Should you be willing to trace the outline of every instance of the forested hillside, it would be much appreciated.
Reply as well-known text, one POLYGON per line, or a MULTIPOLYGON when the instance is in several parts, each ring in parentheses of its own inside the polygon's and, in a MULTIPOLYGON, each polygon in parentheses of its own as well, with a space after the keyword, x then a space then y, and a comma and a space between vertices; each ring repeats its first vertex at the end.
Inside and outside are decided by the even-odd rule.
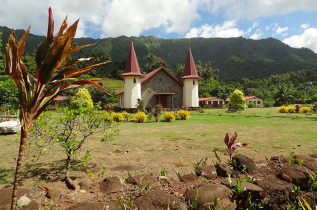
MULTIPOLYGON (((260 40, 253 40, 240 37, 236 38, 203 38, 181 39, 164 39, 153 37, 126 37, 123 36, 115 38, 100 39, 84 38, 75 39, 75 44, 81 45, 92 43, 96 44, 79 52, 75 57, 79 56, 86 57, 94 56, 99 61, 107 59, 113 60, 113 63, 102 70, 103 75, 115 76, 118 70, 123 70, 129 49, 131 40, 134 41, 135 48, 142 71, 147 72, 149 67, 154 59, 165 63, 171 71, 176 72, 178 64, 184 64, 189 46, 191 47, 194 58, 197 62, 199 60, 205 63, 211 60, 212 68, 219 68, 219 75, 221 80, 234 80, 244 78, 251 78, 249 79, 268 77, 268 75, 286 73, 311 68, 317 66, 317 54, 308 49, 298 49, 292 48, 278 40, 271 38, 260 40)), ((27 42, 26 53, 32 55, 40 42, 43 41, 44 37, 30 34, 27 42)), ((0 32, 3 32, 3 44, 1 51, 3 52, 11 29, 4 27, 0 27, 0 32)), ((16 30, 19 38, 24 30, 16 30)))

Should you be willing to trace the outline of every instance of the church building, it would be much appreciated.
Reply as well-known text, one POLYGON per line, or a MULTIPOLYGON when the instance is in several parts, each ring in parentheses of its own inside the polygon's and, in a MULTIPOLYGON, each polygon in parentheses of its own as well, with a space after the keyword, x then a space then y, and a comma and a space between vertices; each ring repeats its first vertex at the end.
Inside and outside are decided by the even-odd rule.
POLYGON ((122 78, 124 79, 124 87, 117 93, 118 103, 121 108, 130 109, 136 108, 138 99, 143 100, 146 108, 154 107, 157 104, 161 104, 165 108, 174 108, 178 109, 186 107, 187 108, 195 108, 199 107, 198 84, 200 78, 197 73, 190 47, 189 49, 181 82, 167 70, 163 66, 145 75, 142 75, 139 66, 133 43, 131 41, 131 46, 122 78))

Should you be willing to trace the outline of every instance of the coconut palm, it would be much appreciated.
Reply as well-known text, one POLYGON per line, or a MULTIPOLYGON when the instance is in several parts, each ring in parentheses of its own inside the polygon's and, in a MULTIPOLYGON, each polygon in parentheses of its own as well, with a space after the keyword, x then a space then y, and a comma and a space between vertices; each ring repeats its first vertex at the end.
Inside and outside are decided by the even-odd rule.
POLYGON ((77 51, 91 45, 79 46, 72 46, 72 41, 76 32, 78 20, 67 29, 67 16, 55 37, 53 33, 54 27, 54 22, 51 8, 49 8, 49 12, 47 38, 38 48, 35 59, 37 65, 36 78, 28 74, 27 68, 22 61, 21 58, 24 52, 27 37, 30 30, 30 26, 25 32, 18 43, 17 38, 13 29, 6 46, 6 55, 5 68, 6 74, 14 80, 17 86, 19 94, 19 98, 21 105, 20 119, 21 123, 21 133, 19 153, 17 162, 12 197, 11 210, 16 208, 18 182, 21 167, 23 154, 27 139, 28 133, 32 124, 53 100, 57 96, 65 90, 87 84, 91 84, 106 92, 96 81, 101 80, 96 78, 90 79, 77 79, 83 74, 88 72, 94 68, 107 63, 107 62, 92 65, 82 69, 75 68, 74 64, 78 62, 93 59, 89 58, 74 59, 66 63, 66 59, 70 53, 77 51))
POLYGON ((294 97, 291 93, 290 89, 287 86, 283 85, 278 85, 274 90, 274 98, 276 102, 276 105, 286 105, 290 103, 294 98, 294 97))

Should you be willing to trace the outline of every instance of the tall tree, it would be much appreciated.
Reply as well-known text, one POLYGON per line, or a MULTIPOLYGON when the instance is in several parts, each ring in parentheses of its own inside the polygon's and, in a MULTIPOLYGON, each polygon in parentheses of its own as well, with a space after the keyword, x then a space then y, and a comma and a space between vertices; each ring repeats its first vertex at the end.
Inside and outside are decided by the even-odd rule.
POLYGON ((18 155, 11 204, 11 210, 16 209, 18 181, 21 167, 24 149, 26 144, 29 131, 33 123, 38 117, 54 99, 65 90, 87 84, 91 84, 106 92, 96 81, 101 80, 96 78, 90 79, 77 79, 83 74, 90 71, 94 68, 105 64, 106 62, 89 66, 82 69, 75 68, 74 64, 81 61, 89 60, 92 58, 86 58, 76 59, 66 62, 67 57, 71 53, 91 45, 79 46, 72 46, 72 41, 76 33, 79 19, 67 29, 67 17, 63 22, 59 31, 54 38, 54 22, 51 8, 49 8, 48 28, 46 40, 40 45, 36 53, 35 61, 37 66, 36 71, 36 79, 29 75, 28 70, 21 58, 24 52, 26 41, 30 28, 27 29, 18 43, 14 29, 9 38, 6 48, 6 55, 5 68, 6 74, 10 76, 15 82, 17 86, 19 94, 19 98, 21 105, 20 119, 21 123, 21 133, 19 153, 18 155))

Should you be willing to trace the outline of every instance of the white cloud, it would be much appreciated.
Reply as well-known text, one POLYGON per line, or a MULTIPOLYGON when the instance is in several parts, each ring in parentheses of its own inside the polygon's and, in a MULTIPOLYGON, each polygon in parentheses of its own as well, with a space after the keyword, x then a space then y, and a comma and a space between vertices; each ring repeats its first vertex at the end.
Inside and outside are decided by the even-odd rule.
POLYGON ((283 42, 293 47, 299 48, 304 47, 308 48, 312 50, 316 53, 317 53, 317 28, 307 28, 303 33, 299 35, 295 35, 290 37, 283 40, 283 42))
POLYGON ((221 25, 217 25, 213 26, 211 25, 205 24, 197 28, 195 27, 190 29, 188 33, 187 32, 185 36, 186 38, 199 37, 203 37, 207 38, 212 37, 221 37, 225 38, 234 37, 238 37, 244 35, 244 32, 241 30, 235 27, 236 25, 235 21, 226 21, 221 25))
POLYGON ((277 15, 283 15, 298 11, 311 12, 317 11, 317 0, 238 0, 240 1, 234 0, 210 0, 207 8, 211 13, 217 14, 223 11, 229 19, 241 19, 239 18, 254 20, 263 17, 267 17, 277 15))
POLYGON ((302 24, 299 26, 303 29, 305 29, 309 27, 310 25, 307 23, 303 24, 302 24))
POLYGON ((250 36, 250 38, 256 40, 261 38, 263 34, 262 30, 261 29, 257 29, 255 33, 254 34, 250 36))

